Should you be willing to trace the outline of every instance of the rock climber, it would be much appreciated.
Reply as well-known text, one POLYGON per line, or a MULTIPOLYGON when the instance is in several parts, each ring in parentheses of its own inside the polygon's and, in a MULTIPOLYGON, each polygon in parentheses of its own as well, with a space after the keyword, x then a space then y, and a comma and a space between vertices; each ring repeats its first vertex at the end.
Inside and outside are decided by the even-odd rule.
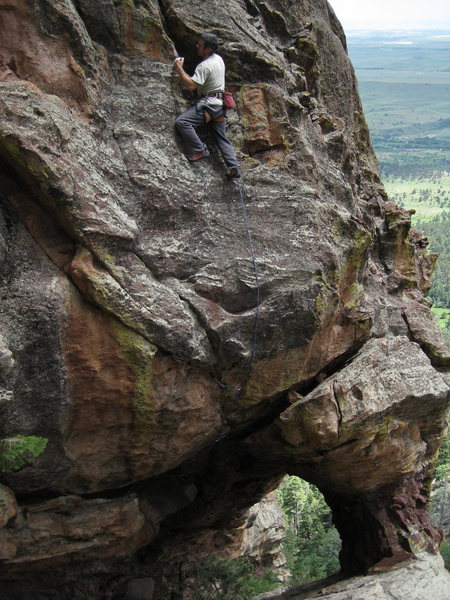
POLYGON ((226 134, 226 123, 223 96, 225 85, 225 66, 223 60, 216 52, 219 46, 217 35, 210 33, 204 33, 200 38, 196 46, 197 53, 202 59, 191 78, 183 69, 184 58, 178 56, 174 62, 174 68, 180 77, 184 88, 190 91, 196 90, 199 98, 195 105, 190 108, 176 118, 176 127, 187 149, 188 159, 192 162, 209 157, 209 152, 206 145, 199 138, 195 128, 206 123, 210 127, 215 141, 227 166, 227 176, 231 178, 240 178, 239 164, 233 147, 226 134))

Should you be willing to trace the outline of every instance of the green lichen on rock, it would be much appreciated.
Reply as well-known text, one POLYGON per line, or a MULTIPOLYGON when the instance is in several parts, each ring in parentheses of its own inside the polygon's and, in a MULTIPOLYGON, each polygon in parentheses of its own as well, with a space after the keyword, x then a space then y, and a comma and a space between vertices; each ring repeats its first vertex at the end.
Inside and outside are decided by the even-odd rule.
POLYGON ((316 61, 320 56, 317 45, 312 39, 306 36, 303 36, 296 39, 295 45, 298 50, 307 57, 316 61))
POLYGON ((136 27, 135 33, 136 41, 148 45, 162 38, 162 30, 160 24, 146 12, 144 13, 141 9, 141 14, 135 16, 141 21, 140 28, 136 27))
POLYGON ((325 134, 329 133, 335 130, 336 128, 333 120, 330 116, 326 115, 321 115, 318 121, 322 131, 325 134))
POLYGON ((158 349, 139 334, 123 325, 120 321, 112 318, 112 329, 123 356, 124 361, 132 373, 132 389, 129 401, 133 416, 128 435, 128 446, 127 451, 130 468, 136 477, 142 477, 148 473, 149 449, 149 441, 152 429, 155 423, 156 412, 152 382, 153 372, 153 358, 158 349))
POLYGON ((117 264, 116 257, 104 248, 103 244, 96 244, 94 241, 93 248, 94 253, 95 251, 95 256, 102 264, 106 269, 113 269, 117 268, 117 264))
POLYGON ((358 230, 354 233, 353 240, 353 244, 349 252, 346 260, 341 271, 340 286, 340 295, 344 306, 348 308, 352 308, 356 306, 359 297, 362 291, 362 287, 358 282, 358 276, 364 265, 364 260, 367 252, 372 242, 372 236, 368 231, 362 230, 358 230))
POLYGON ((316 296, 315 301, 316 317, 320 323, 328 322, 338 307, 339 302, 339 298, 336 290, 339 282, 338 272, 336 265, 332 264, 328 268, 323 270, 321 273, 316 275, 314 279, 321 286, 316 296))
POLYGON ((157 348, 149 342, 141 335, 130 329, 117 320, 113 318, 112 325, 114 334, 123 354, 125 361, 132 371, 134 375, 135 381, 133 399, 133 407, 135 418, 135 426, 145 425, 148 420, 148 415, 152 410, 153 402, 152 375, 153 359, 156 352, 157 348))
POLYGON ((3 136, 0 130, 0 155, 3 154, 8 161, 16 168, 20 169, 25 175, 31 175, 33 179, 38 181, 40 185, 47 182, 51 177, 51 174, 46 166, 33 154, 25 149, 21 148, 15 140, 7 134, 3 136))
POLYGON ((123 6, 127 6, 131 8, 133 8, 135 7, 134 2, 133 0, 114 0, 114 5, 117 7, 123 6))
POLYGON ((48 443, 48 439, 36 436, 26 436, 18 435, 13 437, 5 438, 0 439, 0 472, 12 472, 20 469, 30 462, 36 457, 43 453, 48 443))
POLYGON ((7 524, 17 513, 18 508, 14 494, 11 489, 5 486, 0 484, 0 529, 6 526, 7 524))
POLYGON ((414 554, 418 554, 419 553, 427 550, 428 546, 428 541, 425 535, 418 531, 412 532, 410 536, 403 534, 404 543, 407 547, 410 552, 414 554))

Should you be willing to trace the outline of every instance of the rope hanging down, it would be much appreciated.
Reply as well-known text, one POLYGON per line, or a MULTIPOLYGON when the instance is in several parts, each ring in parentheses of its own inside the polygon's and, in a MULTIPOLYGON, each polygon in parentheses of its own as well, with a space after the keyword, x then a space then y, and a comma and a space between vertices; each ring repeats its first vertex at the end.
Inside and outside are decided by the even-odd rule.
POLYGON ((239 192, 240 200, 247 236, 249 249, 254 272, 256 285, 256 306, 254 326, 252 349, 248 367, 250 372, 256 352, 257 344, 257 333, 259 317, 260 295, 260 286, 258 270, 254 251, 250 225, 249 223, 248 214, 241 181, 239 179, 237 182, 239 192))
MULTIPOLYGON (((259 318, 260 296, 260 286, 258 270, 253 245, 253 243, 246 204, 242 184, 242 180, 234 180, 238 188, 240 201, 248 243, 252 263, 255 277, 256 287, 256 304, 254 325, 252 346, 250 358, 248 364, 248 372, 247 381, 250 374, 257 347, 257 334, 259 318)), ((229 386, 222 383, 218 379, 214 378, 217 384, 223 389, 234 389, 238 392, 242 391, 242 386, 229 386)))

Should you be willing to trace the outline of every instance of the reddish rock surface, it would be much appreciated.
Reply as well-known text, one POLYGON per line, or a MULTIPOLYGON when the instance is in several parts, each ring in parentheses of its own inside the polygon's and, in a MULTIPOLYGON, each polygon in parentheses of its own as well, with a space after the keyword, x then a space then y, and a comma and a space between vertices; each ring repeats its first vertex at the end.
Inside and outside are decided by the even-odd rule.
POLYGON ((0 407, 2 466, 0 495, 2 552, 0 593, 10 600, 109 598, 115 593, 141 589, 154 600, 184 593, 182 572, 202 552, 239 553, 244 546, 250 507, 274 489, 286 471, 316 483, 328 500, 343 541, 342 571, 352 574, 413 557, 420 550, 436 553, 441 535, 430 525, 426 511, 432 466, 447 427, 449 351, 440 338, 426 298, 435 257, 426 253, 427 239, 411 229, 410 213, 386 201, 341 27, 326 1, 220 2, 53 0, 0 2, 0 407), (228 114, 228 129, 242 165, 242 205, 238 185, 225 179, 225 168, 205 129, 202 133, 211 149, 211 159, 194 165, 186 160, 173 128, 174 117, 191 103, 171 69, 174 54, 183 55, 188 72, 196 67, 195 41, 205 29, 217 32, 238 109, 228 114), (259 278, 251 262, 248 225, 259 278))

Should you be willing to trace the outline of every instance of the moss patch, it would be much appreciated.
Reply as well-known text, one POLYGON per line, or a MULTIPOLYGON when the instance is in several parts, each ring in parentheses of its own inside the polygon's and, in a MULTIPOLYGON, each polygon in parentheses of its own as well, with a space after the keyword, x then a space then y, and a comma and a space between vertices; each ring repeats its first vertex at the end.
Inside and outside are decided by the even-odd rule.
POLYGON ((29 174, 41 184, 43 183, 47 183, 51 176, 49 169, 44 166, 43 163, 37 160, 36 156, 24 148, 20 147, 17 142, 8 136, 1 136, 1 130, 0 133, 0 150, 11 164, 29 174))
POLYGON ((18 436, 0 439, 0 472, 8 472, 17 471, 29 463, 36 457, 43 453, 48 443, 48 439, 36 436, 28 436, 16 435, 18 436))
POLYGON ((135 418, 135 426, 139 427, 144 426, 148 423, 149 413, 152 412, 153 404, 152 373, 153 359, 157 349, 141 335, 126 327, 121 323, 113 318, 112 323, 113 331, 124 357, 126 363, 133 372, 135 379, 135 383, 133 399, 133 407, 135 418))
POLYGON ((362 289, 358 282, 358 276, 364 263, 364 259, 369 248, 372 242, 372 236, 369 232, 362 230, 357 230, 353 236, 354 241, 341 272, 339 291, 343 306, 347 308, 355 308, 362 289))

